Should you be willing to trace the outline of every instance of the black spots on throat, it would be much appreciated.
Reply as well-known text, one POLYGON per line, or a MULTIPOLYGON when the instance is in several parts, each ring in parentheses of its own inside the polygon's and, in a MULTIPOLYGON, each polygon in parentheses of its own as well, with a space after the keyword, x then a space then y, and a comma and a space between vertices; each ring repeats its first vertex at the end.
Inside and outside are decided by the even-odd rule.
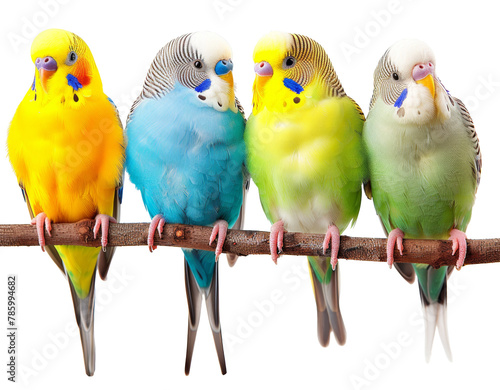
POLYGON ((74 94, 73 96, 73 100, 76 102, 80 101, 79 100, 79 98, 77 94, 74 94))
POLYGON ((397 114, 400 117, 404 117, 405 113, 405 111, 404 107, 402 107, 398 109, 397 114))
POLYGON ((206 96, 200 94, 199 93, 198 98, 203 101, 206 100, 206 96))

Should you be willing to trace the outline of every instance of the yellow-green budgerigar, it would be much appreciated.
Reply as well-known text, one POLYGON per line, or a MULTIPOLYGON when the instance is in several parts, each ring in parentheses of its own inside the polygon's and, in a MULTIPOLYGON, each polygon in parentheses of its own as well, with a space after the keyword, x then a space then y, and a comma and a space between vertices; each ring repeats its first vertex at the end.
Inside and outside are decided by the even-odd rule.
POLYGON ((285 230, 315 233, 326 233, 323 246, 324 252, 331 246, 330 263, 326 257, 308 257, 317 308, 319 342, 324 346, 328 345, 332 329, 339 344, 343 345, 347 339, 339 304, 339 294, 337 257, 341 232, 357 218, 361 200, 361 184, 367 173, 361 141, 364 117, 358 105, 347 96, 325 51, 315 40, 302 35, 278 32, 272 32, 262 38, 255 47, 254 56, 256 78, 253 87, 253 111, 248 121, 244 136, 247 147, 247 167, 258 188, 262 206, 267 217, 273 223, 270 238, 270 248, 273 261, 277 261, 279 251, 283 250, 283 234, 285 230))
POLYGON ((109 223, 117 221, 121 200, 121 179, 123 170, 125 141, 121 125, 115 106, 104 93, 100 76, 92 55, 86 43, 75 34, 60 29, 50 29, 39 34, 32 43, 31 56, 36 68, 33 83, 18 107, 10 126, 8 136, 8 153, 34 225, 36 224, 40 246, 49 254, 61 271, 67 275, 73 300, 76 318, 79 325, 86 371, 89 376, 93 375, 95 367, 94 322, 94 293, 96 269, 98 265, 100 275, 105 280, 115 248, 106 249, 109 223), (44 230, 50 235, 52 222, 62 223, 76 222, 84 219, 96 219, 94 235, 102 230, 102 249, 69 245, 45 246, 44 230))
MULTIPOLYGON (((387 252, 388 264, 392 265, 395 246, 403 254, 402 238, 437 239, 451 239, 453 255, 458 249, 457 270, 463 266, 466 253, 466 240, 465 231, 470 220, 476 192, 480 180, 481 156, 477 135, 471 118, 463 103, 448 92, 437 76, 435 56, 427 44, 418 40, 402 40, 390 47, 381 58, 374 73, 374 90, 363 135, 369 163, 370 184, 367 193, 372 195, 376 210, 388 235, 387 252)), ((442 267, 438 269, 422 264, 414 264, 412 268, 398 269, 407 280, 413 281, 416 272, 425 317, 426 331, 426 357, 429 361, 436 327, 439 331, 447 356, 452 360, 446 323, 447 279, 453 267, 442 267)))

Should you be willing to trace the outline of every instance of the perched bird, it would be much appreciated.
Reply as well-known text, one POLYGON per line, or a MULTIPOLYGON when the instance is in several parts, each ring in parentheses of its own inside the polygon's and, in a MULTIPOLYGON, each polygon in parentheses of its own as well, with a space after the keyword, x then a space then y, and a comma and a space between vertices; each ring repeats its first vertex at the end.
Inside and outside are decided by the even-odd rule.
MULTIPOLYGON (((372 195, 376 210, 388 235, 387 257, 390 267, 393 262, 393 253, 396 245, 401 255, 403 250, 402 238, 452 239, 452 254, 458 250, 457 270, 463 266, 466 253, 466 240, 465 231, 470 220, 476 192, 480 180, 481 156, 478 140, 471 117, 461 101, 450 95, 437 76, 435 56, 427 44, 418 40, 402 40, 390 47, 381 58, 374 73, 374 90, 363 136, 369 162, 370 181, 366 192, 372 195)), ((446 323, 446 281, 453 267, 442 267, 438 269, 422 264, 413 264, 413 268, 404 267, 399 269, 401 274, 412 283, 416 271, 426 322, 426 357, 429 361, 436 327, 438 328, 443 345, 450 360, 451 356, 446 323)))
POLYGON ((117 222, 121 199, 121 182, 124 160, 125 142, 122 127, 114 105, 103 92, 102 82, 91 52, 85 42, 75 34, 63 30, 51 29, 38 34, 31 47, 31 56, 36 68, 34 81, 16 111, 8 132, 8 154, 38 234, 40 246, 47 251, 58 267, 67 275, 73 300, 77 322, 79 326, 87 375, 93 375, 95 367, 94 322, 94 292, 96 267, 98 263, 101 277, 105 279, 114 250, 106 248, 109 222, 117 222), (94 235, 102 230, 102 249, 68 245, 60 246, 45 246, 44 228, 49 236, 52 222, 76 222, 83 219, 95 219, 94 235))
POLYGON ((367 172, 361 142, 364 117, 358 105, 347 96, 325 51, 317 42, 308 37, 296 34, 273 32, 261 38, 254 50, 255 71, 256 75, 253 87, 253 111, 248 121, 245 133, 245 141, 247 148, 247 167, 258 189, 262 206, 267 218, 273 223, 270 236, 270 247, 272 259, 276 262, 283 247, 283 234, 285 230, 314 233, 326 233, 323 246, 324 252, 331 246, 330 267, 327 257, 308 257, 317 307, 318 337, 321 344, 327 347, 332 329, 339 344, 343 345, 347 337, 339 306, 339 295, 337 257, 341 232, 358 217, 361 199, 361 184, 367 172))
POLYGON ((152 219, 149 232, 148 243, 151 251, 156 248, 154 244, 155 229, 161 235, 165 222, 213 226, 210 244, 217 238, 216 252, 184 249, 186 290, 189 309, 188 334, 185 373, 189 374, 193 350, 200 317, 202 296, 205 297, 209 319, 222 373, 227 373, 222 342, 219 314, 218 260, 226 235, 227 229, 235 224, 240 214, 246 174, 244 166, 245 148, 243 138, 245 123, 244 114, 235 96, 232 72, 233 67, 231 49, 223 38, 213 32, 196 32, 181 36, 169 42, 158 52, 148 72, 142 92, 133 105, 126 126, 128 139, 126 167, 132 181, 141 192, 143 201, 152 219))

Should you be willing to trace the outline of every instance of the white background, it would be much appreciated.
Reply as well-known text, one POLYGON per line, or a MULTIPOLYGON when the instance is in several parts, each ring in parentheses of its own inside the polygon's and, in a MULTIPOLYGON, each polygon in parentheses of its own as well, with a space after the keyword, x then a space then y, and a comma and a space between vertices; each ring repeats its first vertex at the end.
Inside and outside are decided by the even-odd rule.
MULTIPOLYGON (((340 260, 342 284, 341 303, 348 336, 346 345, 340 348, 334 341, 325 349, 317 342, 315 304, 304 258, 284 257, 276 267, 267 256, 249 256, 230 269, 223 257, 220 265, 222 326, 229 374, 221 376, 204 310, 189 378, 184 376, 184 366, 187 318, 181 250, 161 247, 151 255, 145 246, 117 250, 108 282, 98 281, 96 323, 97 365, 94 378, 85 376, 81 348, 67 283, 46 254, 35 248, 0 248, 0 335, 6 333, 7 274, 18 275, 18 383, 12 386, 34 389, 71 389, 139 388, 199 388, 206 385, 221 389, 286 388, 318 387, 344 389, 414 389, 448 387, 494 388, 498 381, 500 338, 498 264, 465 267, 461 272, 454 272, 450 280, 448 322, 454 362, 448 363, 437 335, 430 364, 425 362, 420 302, 417 285, 408 285, 384 264, 340 260)), ((477 128, 483 154, 483 175, 467 237, 472 238, 497 238, 498 205, 499 127, 496 118, 500 100, 500 78, 498 46, 499 24, 489 2, 391 1, 387 0, 355 2, 215 0, 177 2, 42 0, 2 3, 0 14, 1 37, 0 86, 0 144, 5 144, 10 119, 32 81, 35 68, 30 59, 30 44, 37 32, 50 27, 64 28, 80 35, 91 48, 100 71, 106 93, 118 104, 123 121, 139 91, 150 63, 163 44, 183 33, 206 29, 220 33, 233 46, 237 94, 249 115, 253 77, 252 49, 259 38, 272 29, 306 34, 320 42, 329 54, 347 93, 368 113, 373 71, 382 53, 396 40, 406 37, 421 38, 432 46, 437 58, 437 73, 447 88, 467 104, 477 128)), ((1 194, 0 223, 28 223, 29 216, 5 152, 0 156, 1 194)), ((344 233, 353 236, 383 237, 383 233, 370 201, 364 199, 357 225, 344 233)), ((122 222, 145 222, 150 220, 137 191, 126 178, 122 222)), ((257 191, 253 184, 246 214, 248 229, 268 230, 270 225, 260 208, 257 191)), ((0 344, 0 388, 7 388, 7 353, 6 336, 0 344)))

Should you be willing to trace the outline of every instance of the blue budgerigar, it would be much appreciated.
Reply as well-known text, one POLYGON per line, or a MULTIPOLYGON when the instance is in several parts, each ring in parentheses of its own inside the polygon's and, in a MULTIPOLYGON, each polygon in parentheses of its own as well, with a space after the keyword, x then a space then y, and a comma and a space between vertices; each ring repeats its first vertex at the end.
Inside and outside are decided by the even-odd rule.
POLYGON ((210 244, 218 237, 216 252, 183 249, 185 260, 185 279, 189 313, 188 335, 185 374, 189 374, 194 345, 200 317, 202 296, 204 295, 222 373, 226 372, 219 317, 217 257, 221 254, 227 228, 240 223, 246 173, 244 166, 245 148, 243 138, 245 123, 244 114, 235 96, 232 72, 233 67, 231 49, 225 40, 215 33, 207 32, 197 32, 180 36, 166 44, 156 56, 147 75, 142 92, 132 107, 126 129, 128 140, 126 167, 132 181, 141 192, 144 203, 152 219, 148 242, 151 251, 155 249, 154 236, 156 229, 161 236, 164 222, 213 226, 210 244))

